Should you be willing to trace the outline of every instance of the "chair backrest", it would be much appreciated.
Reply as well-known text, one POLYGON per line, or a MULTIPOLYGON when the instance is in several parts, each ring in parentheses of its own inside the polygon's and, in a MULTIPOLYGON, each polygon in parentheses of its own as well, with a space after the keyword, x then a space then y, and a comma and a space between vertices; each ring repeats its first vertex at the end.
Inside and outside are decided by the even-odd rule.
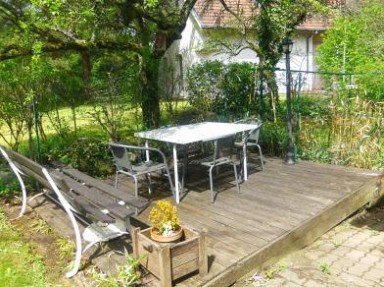
POLYGON ((231 137, 220 138, 222 139, 217 139, 214 143, 214 152, 213 159, 215 160, 221 157, 232 157, 234 148, 235 137, 233 136, 229 136, 231 137))
POLYGON ((110 143, 109 147, 113 156, 114 162, 116 166, 116 168, 120 170, 123 169, 131 170, 133 165, 132 163, 135 159, 134 160, 135 155, 134 154, 130 154, 128 150, 123 146, 116 144, 110 143))
POLYGON ((248 136, 247 141, 248 142, 250 142, 258 144, 259 139, 260 135, 260 131, 262 127, 262 123, 260 121, 258 127, 251 131, 248 136))
POLYGON ((251 124, 257 124, 257 128, 253 129, 251 132, 247 133, 243 133, 243 140, 249 142, 255 143, 258 144, 259 139, 260 135, 260 131, 262 127, 263 124, 262 121, 256 118, 252 117, 248 118, 245 118, 238 121, 236 121, 236 123, 251 124))

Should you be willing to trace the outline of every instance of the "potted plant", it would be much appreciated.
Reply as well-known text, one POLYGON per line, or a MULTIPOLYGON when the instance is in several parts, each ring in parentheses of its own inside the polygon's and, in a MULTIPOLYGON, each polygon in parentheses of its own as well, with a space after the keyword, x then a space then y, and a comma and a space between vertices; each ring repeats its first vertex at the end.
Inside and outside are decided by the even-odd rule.
POLYGON ((177 213, 177 209, 170 201, 164 200, 159 200, 152 209, 149 214, 148 219, 152 226, 150 234, 152 239, 159 242, 172 242, 177 240, 181 238, 183 234, 183 230, 181 226, 180 220, 177 213))
POLYGON ((132 228, 132 237, 133 253, 135 257, 141 257, 141 265, 144 267, 160 280, 160 287, 172 287, 172 281, 179 279, 197 270, 203 276, 207 274, 208 270, 208 264, 205 246, 205 237, 204 233, 200 234, 195 230, 185 225, 181 226, 181 223, 177 213, 177 208, 170 202, 166 200, 159 200, 149 212, 148 219, 152 226, 142 230, 139 228, 132 228))

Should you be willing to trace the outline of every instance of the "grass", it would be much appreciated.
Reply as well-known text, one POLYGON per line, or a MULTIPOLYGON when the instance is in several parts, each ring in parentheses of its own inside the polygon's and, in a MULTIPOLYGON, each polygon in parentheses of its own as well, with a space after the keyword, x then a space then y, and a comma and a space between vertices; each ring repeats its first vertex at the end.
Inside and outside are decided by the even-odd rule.
MULTIPOLYGON (((83 105, 75 108, 76 124, 77 128, 82 128, 86 127, 92 130, 99 130, 100 128, 95 122, 95 120, 91 117, 89 113, 92 112, 92 106, 87 105, 83 105)), ((74 125, 73 116, 71 108, 67 107, 64 107, 59 109, 60 120, 62 125, 69 130, 74 131, 74 125)), ((57 133, 54 127, 46 114, 40 114, 43 128, 46 135, 49 135, 57 133)), ((3 134, 7 141, 11 141, 11 136, 10 132, 6 126, 0 126, 0 133, 3 134)), ((23 141, 27 141, 28 136, 26 130, 24 130, 23 141)), ((0 145, 7 145, 3 138, 0 137, 0 145)))
POLYGON ((330 267, 330 265, 329 264, 325 262, 321 262, 319 267, 321 271, 322 272, 326 274, 331 274, 330 267))
MULTIPOLYGON (((162 121, 164 125, 175 120, 183 122, 185 116, 189 121, 195 117, 194 111, 190 112, 189 113, 190 107, 187 101, 172 102, 173 109, 173 113, 170 114, 165 102, 161 103, 162 117, 162 121)), ((89 105, 82 105, 75 108, 76 125, 77 129, 85 129, 93 131, 100 131, 101 127, 90 114, 94 112, 93 106, 89 105)), ((136 131, 137 129, 141 129, 142 122, 135 116, 136 111, 133 107, 130 111, 123 111, 121 115, 116 115, 116 118, 124 117, 126 119, 121 119, 124 123, 124 129, 136 131)), ((68 131, 74 131, 73 112, 70 107, 63 107, 59 109, 59 115, 62 126, 68 129, 68 131)), ((46 114, 42 112, 40 115, 44 132, 47 135, 55 134, 56 130, 46 114)), ((1 124, 1 118, 0 121, 0 133, 4 135, 7 140, 11 140, 10 132, 6 126, 1 124)), ((28 135, 25 129, 22 141, 27 141, 28 135)), ((0 137, 0 144, 6 145, 4 139, 0 137)), ((57 119, 54 125, 58 124, 57 119)))
MULTIPOLYGON (((74 242, 63 237, 58 236, 50 226, 33 212, 29 213, 21 218, 13 221, 6 221, 6 215, 15 213, 15 206, 7 204, 0 199, 0 287, 70 287, 77 286, 76 280, 69 280, 64 276, 70 265, 75 251, 75 247, 74 242)), ((108 275, 104 273, 95 266, 90 266, 90 270, 84 273, 83 283, 88 286, 110 287, 125 286, 133 286, 141 280, 142 276, 142 271, 139 267, 139 263, 142 258, 136 258, 125 252, 126 262, 120 266, 116 266, 117 274, 112 275, 108 275)))
POLYGON ((26 286, 30 287, 47 286, 47 284, 44 273, 45 273, 45 268, 41 258, 33 253, 29 245, 25 244, 21 239, 21 236, 8 225, 5 219, 3 211, 0 208, 0 259, 1 257, 0 266, 0 287, 21 287, 26 286))

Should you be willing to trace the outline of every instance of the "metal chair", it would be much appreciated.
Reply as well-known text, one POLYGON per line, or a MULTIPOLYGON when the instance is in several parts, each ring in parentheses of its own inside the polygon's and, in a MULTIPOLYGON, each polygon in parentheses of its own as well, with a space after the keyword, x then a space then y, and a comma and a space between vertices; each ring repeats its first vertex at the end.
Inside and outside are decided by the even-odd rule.
POLYGON ((211 197, 211 203, 214 203, 216 194, 218 194, 214 191, 213 182, 213 169, 216 168, 218 169, 220 165, 232 165, 233 167, 238 194, 240 191, 239 182, 237 172, 237 167, 235 162, 232 158, 233 154, 234 137, 229 137, 215 140, 214 143, 213 155, 208 158, 201 160, 201 164, 209 168, 210 187, 211 197))
MULTIPOLYGON (((242 133, 241 138, 240 140, 235 142, 235 147, 237 147, 240 151, 240 157, 241 162, 242 164, 244 159, 243 149, 245 144, 246 149, 257 147, 259 153, 261 170, 265 169, 264 168, 263 158, 261 146, 259 145, 259 141, 260 133, 263 123, 259 120, 255 118, 248 118, 236 122, 236 123, 240 123, 257 124, 257 127, 251 131, 246 133, 242 133)), ((243 174, 244 172, 241 168, 241 173, 243 174)), ((243 166, 241 163, 241 167, 244 167, 243 166)))
POLYGON ((168 177, 169 182, 173 196, 175 195, 175 192, 168 165, 164 154, 159 149, 148 147, 137 146, 118 143, 110 143, 109 146, 114 159, 115 167, 116 165, 115 187, 118 188, 119 174, 124 174, 133 178, 135 186, 135 196, 138 196, 138 178, 144 175, 147 181, 149 194, 152 194, 151 183, 151 173, 155 173, 155 172, 168 177))

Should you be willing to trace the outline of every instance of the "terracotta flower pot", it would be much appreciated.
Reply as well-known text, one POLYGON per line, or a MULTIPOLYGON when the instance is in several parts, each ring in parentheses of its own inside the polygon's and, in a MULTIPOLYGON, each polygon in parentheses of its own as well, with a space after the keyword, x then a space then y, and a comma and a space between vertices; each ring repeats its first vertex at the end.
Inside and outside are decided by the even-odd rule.
POLYGON ((175 233, 166 236, 158 234, 157 229, 153 227, 152 227, 150 231, 150 235, 152 240, 159 242, 166 243, 173 242, 178 240, 182 237, 183 233, 183 230, 180 226, 179 228, 175 233))

